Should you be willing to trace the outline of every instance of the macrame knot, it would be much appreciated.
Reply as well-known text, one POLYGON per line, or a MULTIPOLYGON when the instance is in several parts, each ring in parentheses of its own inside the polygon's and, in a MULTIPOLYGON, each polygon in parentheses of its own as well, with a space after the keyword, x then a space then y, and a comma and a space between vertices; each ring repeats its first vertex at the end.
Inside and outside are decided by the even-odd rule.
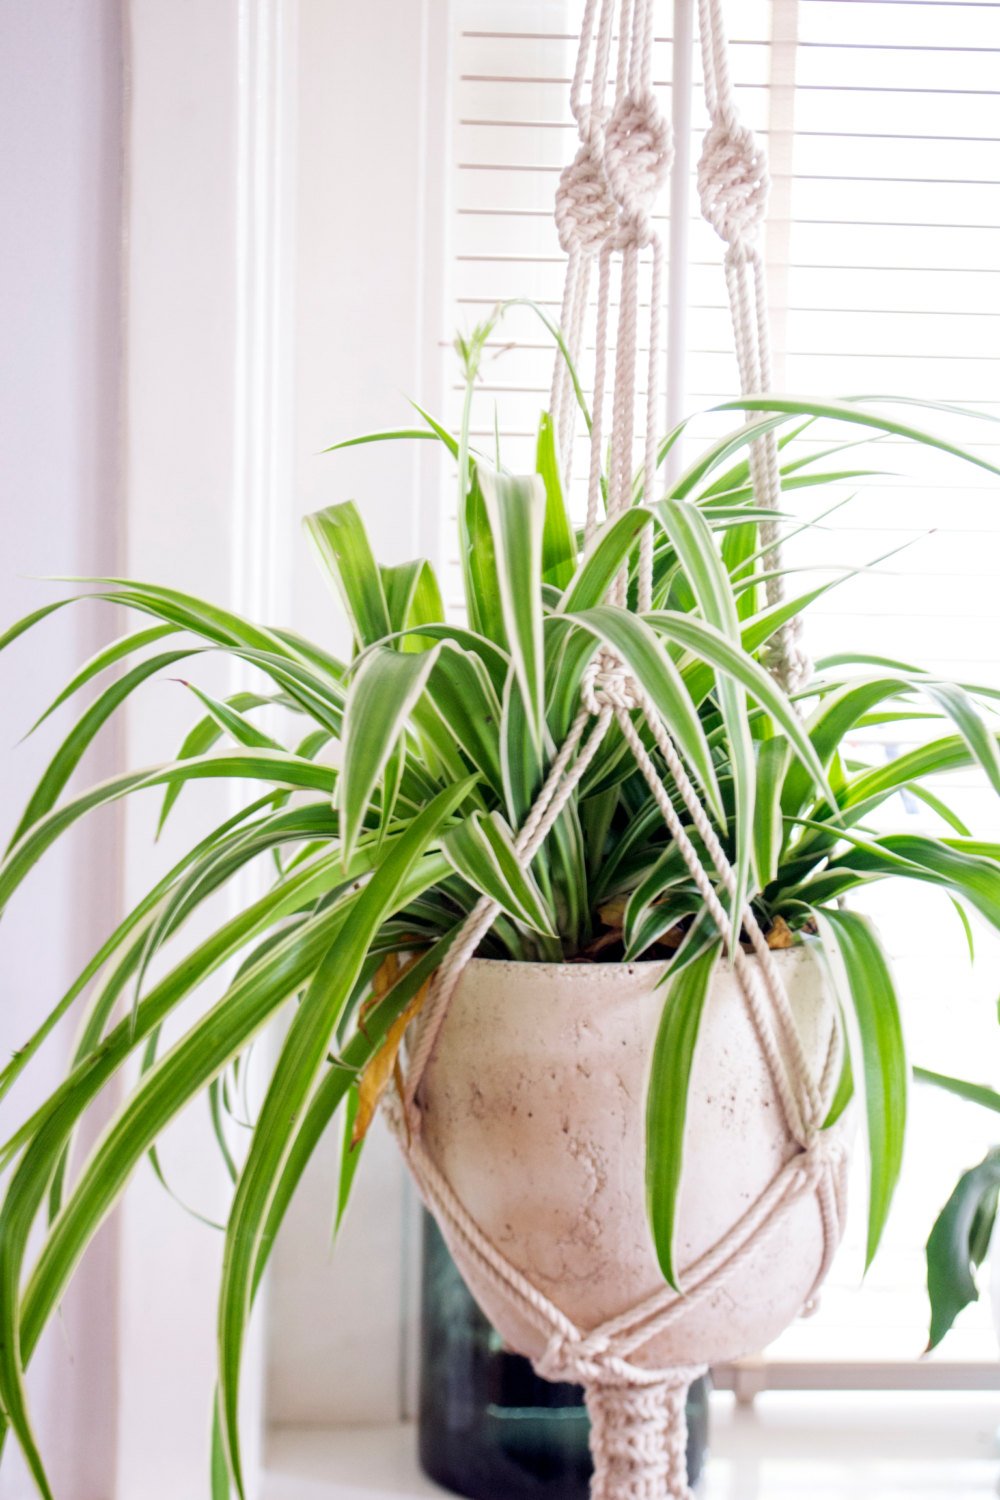
POLYGON ((622 218, 616 243, 620 249, 633 243, 643 249, 652 239, 651 210, 657 194, 668 176, 673 156, 671 128, 659 110, 654 94, 649 91, 638 94, 630 93, 618 101, 608 124, 605 137, 604 164, 608 185, 621 210, 622 218))
POLYGON ((811 1132, 799 1159, 801 1169, 811 1181, 816 1181, 825 1173, 832 1173, 840 1164, 843 1158, 843 1147, 831 1134, 829 1130, 819 1128, 811 1132))
POLYGON ((584 1384, 599 1378, 604 1373, 602 1359, 607 1351, 607 1341, 602 1338, 594 1339, 576 1338, 557 1329, 551 1336, 542 1355, 533 1361, 535 1370, 541 1377, 550 1381, 584 1384))
MULTIPOLYGON (((544 1351, 533 1363, 536 1372, 546 1380, 607 1387, 628 1388, 660 1387, 665 1379, 664 1374, 634 1364, 616 1352, 612 1340, 599 1329, 579 1336, 556 1328, 551 1335, 544 1351)), ((684 1374, 688 1384, 702 1372, 698 1369, 691 1375, 684 1374)))
POLYGON ((805 687, 812 675, 812 662, 801 645, 798 620, 789 622, 776 632, 764 648, 763 659, 765 665, 786 692, 793 693, 805 687))
POLYGON ((595 141, 587 140, 582 144, 573 160, 561 173, 556 195, 555 218, 560 244, 565 253, 578 248, 593 254, 614 234, 618 217, 618 208, 610 192, 598 146, 595 141))
POLYGON ((632 711, 640 706, 633 679, 624 662, 615 654, 603 649, 588 664, 584 671, 581 686, 581 701, 588 712, 597 716, 607 707, 632 711))
POLYGON ((707 132, 698 168, 698 186, 703 215, 720 237, 733 247, 754 238, 766 212, 769 184, 766 154, 749 128, 736 122, 716 121, 707 132))

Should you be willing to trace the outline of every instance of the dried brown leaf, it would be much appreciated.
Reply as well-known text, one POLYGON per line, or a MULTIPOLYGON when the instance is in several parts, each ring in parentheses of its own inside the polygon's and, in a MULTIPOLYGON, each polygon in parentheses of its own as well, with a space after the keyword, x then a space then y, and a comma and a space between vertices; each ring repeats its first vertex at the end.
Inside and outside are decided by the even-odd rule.
POLYGON ((597 909, 597 914, 605 925, 611 928, 620 930, 623 924, 628 898, 624 894, 613 898, 597 909))
MULTIPOLYGON (((391 1078, 395 1073, 397 1086, 401 1088, 402 1076, 398 1061, 399 1050, 407 1027, 425 1003, 430 985, 429 977, 389 1029, 383 1043, 369 1061, 361 1076, 358 1087, 358 1106, 352 1131, 351 1146, 354 1150, 364 1139, 391 1078)), ((373 997, 369 1005, 384 996, 390 986, 386 985, 381 994, 373 997)))

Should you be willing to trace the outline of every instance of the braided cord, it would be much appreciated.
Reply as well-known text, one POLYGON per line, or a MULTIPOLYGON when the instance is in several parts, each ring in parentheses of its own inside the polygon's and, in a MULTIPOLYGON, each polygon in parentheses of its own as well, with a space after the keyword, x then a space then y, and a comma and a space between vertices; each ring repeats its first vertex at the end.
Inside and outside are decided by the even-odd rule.
MULTIPOLYGON (((771 387, 770 333, 767 308, 766 271, 760 247, 760 231, 765 219, 770 185, 766 154, 739 115, 731 80, 721 0, 699 0, 698 10, 706 105, 710 120, 698 166, 698 186, 702 215, 726 244, 724 266, 742 395, 765 394, 771 387)), ((801 617, 796 615, 776 632, 767 648, 767 663, 784 690, 792 692, 807 683, 812 670, 802 643, 801 617)), ((771 430, 757 438, 751 446, 750 465, 754 494, 761 507, 774 514, 780 507, 781 486, 776 433, 771 430)), ((766 595, 769 606, 779 605, 784 597, 779 525, 775 519, 761 522, 761 542, 767 561, 766 595)))

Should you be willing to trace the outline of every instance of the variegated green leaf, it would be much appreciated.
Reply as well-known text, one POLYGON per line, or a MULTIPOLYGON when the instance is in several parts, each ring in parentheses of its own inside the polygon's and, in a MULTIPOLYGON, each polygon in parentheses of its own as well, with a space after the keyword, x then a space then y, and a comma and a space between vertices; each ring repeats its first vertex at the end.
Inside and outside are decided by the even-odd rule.
POLYGON ((393 630, 380 571, 375 561, 367 534, 354 502, 348 501, 307 516, 304 523, 306 531, 326 572, 336 586, 348 615, 358 647, 366 647, 386 637, 393 630))
POLYGON ((496 901, 507 914, 547 937, 556 937, 553 919, 530 868, 524 866, 515 850, 512 832, 497 812, 487 816, 475 812, 448 832, 442 839, 442 850, 455 869, 481 893, 496 901))
POLYGON ((537 746, 541 746, 545 714, 541 584, 541 563, 546 501, 544 488, 538 477, 516 478, 491 472, 480 466, 477 472, 496 553, 500 601, 514 668, 520 683, 529 717, 529 727, 537 746))
POLYGON ((832 959, 856 1018, 864 1083, 869 1165, 869 1203, 866 1266, 870 1265, 879 1246, 901 1169, 907 1116, 909 1070, 905 1050, 898 998, 887 958, 869 922, 859 914, 831 907, 815 913, 824 947, 832 959))
POLYGON ((719 954, 718 941, 665 984, 663 1008, 653 1055, 646 1103, 646 1191, 648 1215, 659 1265, 668 1284, 680 1290, 674 1252, 678 1199, 683 1167, 688 1094, 703 1009, 719 954))
POLYGON ((375 789, 424 689, 442 648, 438 646, 417 656, 377 646, 361 660, 349 688, 345 717, 339 797, 345 858, 352 853, 375 789))

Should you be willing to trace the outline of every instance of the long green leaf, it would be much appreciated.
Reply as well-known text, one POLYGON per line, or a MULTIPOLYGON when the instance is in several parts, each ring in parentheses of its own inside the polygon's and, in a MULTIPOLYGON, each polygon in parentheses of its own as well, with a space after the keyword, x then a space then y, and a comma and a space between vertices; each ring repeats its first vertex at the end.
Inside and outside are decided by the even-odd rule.
POLYGON ((541 746, 545 713, 541 581, 542 545, 546 503, 544 488, 537 477, 519 478, 493 473, 480 466, 477 473, 496 553, 501 607, 515 671, 520 682, 535 743, 541 746))
POLYGON ((498 731, 501 715, 501 705, 488 672, 478 655, 446 641, 439 648, 440 653, 433 665, 427 683, 427 694, 458 745, 499 796, 503 787, 498 731))
POLYGON ((237 1189, 228 1223, 219 1301, 219 1384, 224 1433, 232 1477, 238 1494, 245 1495, 238 1428, 240 1370, 245 1332, 250 1310, 255 1266, 277 1177, 292 1142, 295 1121, 312 1091, 340 1015, 378 927, 399 902, 408 875, 468 791, 463 784, 446 790, 418 815, 383 860, 354 904, 350 921, 323 960, 294 1017, 275 1066, 237 1189))
MULTIPOLYGON (((749 396, 721 403, 715 409, 720 411, 739 410, 770 415, 823 417, 832 418, 907 439, 921 445, 934 448, 981 468, 994 475, 1000 475, 1000 468, 984 458, 939 437, 928 430, 897 422, 892 419, 849 402, 821 401, 810 399, 794 399, 768 395, 763 397, 749 396)), ((928 410, 960 410, 922 401, 914 403, 928 410)), ((964 415, 974 415, 982 419, 983 414, 965 411, 964 415)))
POLYGON ((649 521, 651 512, 642 507, 634 506, 612 520, 605 523, 596 534, 565 590, 559 608, 561 613, 567 614, 594 607, 602 602, 612 581, 618 573, 629 554, 639 533, 649 521))
POLYGON ((44 852, 66 828, 90 810, 140 790, 195 779, 249 779, 266 781, 276 786, 324 791, 332 796, 337 780, 335 771, 287 753, 242 749, 235 752, 223 752, 142 771, 124 773, 100 784, 49 812, 35 823, 10 851, 0 867, 0 909, 44 852))
POLYGON ((337 442, 321 450, 324 453, 330 453, 358 446, 389 441, 409 440, 419 440, 435 441, 437 436, 434 432, 421 428, 406 428, 375 431, 337 442))
POLYGON ((546 497, 542 552, 542 574, 545 580, 561 589, 569 583, 575 569, 577 557, 576 541, 566 508, 554 429, 551 418, 546 412, 540 418, 536 446, 536 470, 543 480, 546 497))
POLYGON ((531 872, 521 865, 515 852, 511 831, 496 812, 488 816, 474 813, 442 838, 442 850, 455 869, 481 893, 492 898, 512 917, 548 937, 556 935, 551 913, 547 910, 545 900, 531 872))
MULTIPOLYGON (((174 968, 141 1000, 133 1015, 122 1020, 97 1044, 92 1035, 90 1046, 79 1045, 74 1066, 60 1085, 1 1148, 5 1164, 75 1100, 84 1108, 128 1057, 197 986, 213 974, 224 962, 294 913, 328 897, 368 872, 374 855, 370 849, 345 872, 337 849, 286 876, 283 881, 222 925, 174 968)), ((124 963, 126 981, 143 946, 142 931, 124 963)), ((442 858, 438 869, 448 869, 442 858)))
POLYGON ((129 913, 104 942, 31 1036, 15 1053, 0 1075, 0 1099, 2 1099, 52 1031, 110 959, 122 948, 129 936, 146 923, 175 883, 190 866, 200 866, 202 858, 242 822, 254 814, 265 804, 263 800, 234 814, 185 855, 146 895, 129 913))
POLYGON ((187 687, 208 711, 209 716, 214 719, 222 731, 229 735, 235 744, 248 747, 282 752, 284 748, 275 739, 253 724, 237 706, 230 702, 219 700, 194 684, 186 683, 187 687))
POLYGON ((914 1066, 913 1075, 918 1081, 927 1083, 967 1101, 975 1103, 996 1113, 1000 1113, 1000 1093, 987 1085, 971 1083, 965 1080, 914 1066))
POLYGON ((23 634, 30 630, 48 616, 77 601, 77 596, 49 603, 34 610, 16 621, 0 635, 0 653, 4 650, 23 634))
POLYGON ((372 645, 392 632, 392 627, 380 572, 373 556, 367 534, 355 503, 348 501, 307 516, 304 525, 324 569, 336 585, 349 617, 356 641, 362 647, 372 645))
POLYGON ((364 1028, 357 1031, 346 1044, 338 1061, 333 1062, 313 1093, 282 1166, 269 1206, 254 1273, 253 1290, 258 1288, 289 1204, 306 1166, 325 1130, 350 1087, 385 1039, 390 1027, 443 960, 459 932, 461 924, 456 924, 408 968, 365 1018, 364 1028))
POLYGON ((34 791, 8 845, 8 851, 53 807, 87 749, 101 728, 139 685, 166 668, 194 653, 191 648, 170 652, 142 661, 103 691, 89 706, 60 745, 34 791))
MULTIPOLYGON (((676 500, 665 500, 656 507, 657 516, 671 542, 691 586, 703 618, 726 636, 738 651, 741 647, 740 621, 727 570, 716 550, 708 524, 696 507, 676 500)), ((727 731, 727 748, 735 795, 734 827, 736 858, 734 866, 735 888, 731 905, 732 931, 739 932, 749 881, 754 838, 756 786, 757 778, 754 750, 747 710, 746 690, 741 683, 727 673, 719 673, 717 688, 720 706, 727 731)))
POLYGON ((474 464, 459 502, 459 540, 465 599, 469 624, 473 631, 485 637, 503 651, 509 646, 501 595, 495 539, 488 519, 481 483, 481 468, 474 464))
MULTIPOLYGON (((195 961, 169 975, 140 1007, 134 1024, 122 1021, 100 1051, 77 1068, 42 1107, 7 1191, 0 1216, 0 1400, 42 1494, 52 1499, 28 1414, 22 1377, 42 1331, 88 1241, 109 1210, 133 1166, 139 1161, 163 1125, 202 1084, 191 1053, 201 1054, 203 1036, 215 1045, 204 1084, 235 1054, 269 1015, 309 974, 344 916, 342 908, 322 917, 305 937, 296 934, 277 946, 261 966, 235 982, 229 993, 143 1081, 95 1149, 67 1205, 53 1226, 21 1305, 21 1272, 32 1224, 45 1195, 47 1183, 81 1114, 128 1055, 156 1029, 177 1000, 231 951, 234 938, 251 931, 264 903, 257 903, 257 910, 241 914, 204 945, 195 961), (246 1014, 245 1029, 236 1023, 236 1013, 246 1014), (166 1079, 167 1100, 158 1092, 166 1079)), ((280 905, 272 895, 265 904, 273 911, 280 905)), ((275 918, 268 912, 265 927, 275 918)))
POLYGON ((753 853, 757 884, 761 890, 776 879, 783 842, 781 794, 792 750, 786 736, 778 735, 760 742, 757 749, 756 788, 753 821, 753 853))
POLYGON ((648 1214, 659 1264, 666 1281, 680 1291, 674 1250, 679 1190, 682 1176, 689 1087, 703 1009, 719 953, 718 941, 672 978, 664 986, 664 1004, 653 1055, 646 1107, 646 1190, 648 1214))
POLYGON ((171 634, 176 633, 176 626, 164 624, 145 629, 115 640, 92 656, 73 677, 35 722, 28 734, 33 732, 70 697, 98 675, 127 656, 171 634))
POLYGON ((658 632, 741 683, 757 703, 769 713, 790 742, 794 751, 814 775, 820 792, 836 812, 837 803, 824 769, 789 700, 765 670, 742 650, 732 644, 723 634, 707 623, 672 611, 658 611, 645 617, 658 632))
POLYGON ((986 855, 961 848, 959 840, 939 840, 928 836, 887 834, 858 847, 832 861, 829 867, 833 873, 843 866, 861 872, 897 873, 945 887, 959 894, 980 912, 995 929, 1000 930, 1000 862, 986 855))
POLYGON ((351 682, 346 705, 339 798, 345 859, 353 852, 375 788, 428 681, 441 647, 415 656, 379 646, 365 654, 351 682))
POLYGON ((651 697, 703 790, 716 817, 725 826, 725 812, 709 748, 697 713, 678 670, 648 625, 628 611, 611 606, 601 606, 568 616, 597 639, 617 651, 651 697))
MULTIPOLYGON (((202 977, 202 963, 183 965, 140 1005, 135 1026, 123 1021, 104 1046, 50 1101, 13 1177, 0 1217, 0 1330, 0 1398, 30 1462, 41 1465, 28 1422, 21 1374, 87 1243, 113 1205, 132 1170, 166 1123, 240 1051, 271 1015, 314 972, 348 922, 362 897, 350 888, 339 903, 267 949, 259 962, 241 972, 225 995, 143 1079, 92 1152, 72 1196, 53 1227, 25 1293, 20 1328, 16 1322, 19 1299, 6 1291, 18 1285, 28 1232, 51 1169, 76 1118, 123 1059, 158 1025, 180 989, 188 989, 202 977)), ((441 879, 443 861, 435 855, 405 876, 398 894, 402 905, 441 879)), ((243 913, 204 947, 217 963, 225 952, 224 935, 238 925, 248 930, 249 916, 243 913)), ((279 914, 273 895, 267 898, 276 909, 263 927, 271 927, 279 914)), ((288 904, 288 892, 278 892, 288 904)))
POLYGON ((901 1169, 907 1113, 908 1069, 897 995, 887 959, 870 923, 861 915, 845 910, 816 908, 815 913, 825 951, 839 961, 857 1022, 863 1066, 870 1175, 866 1267, 871 1264, 879 1245, 901 1169))

